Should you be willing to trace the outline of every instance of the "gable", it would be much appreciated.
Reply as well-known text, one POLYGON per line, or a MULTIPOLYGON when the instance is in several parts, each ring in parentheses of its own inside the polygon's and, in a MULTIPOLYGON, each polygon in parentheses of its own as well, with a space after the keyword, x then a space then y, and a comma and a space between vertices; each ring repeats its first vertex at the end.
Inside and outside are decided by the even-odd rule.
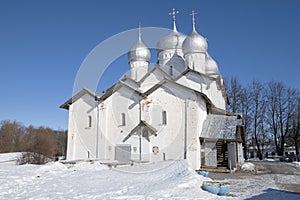
POLYGON ((83 96, 86 95, 88 95, 94 98, 95 99, 99 98, 103 95, 99 93, 98 93, 86 88, 83 88, 83 89, 73 96, 60 106, 60 108, 66 109, 68 110, 70 106, 71 105, 83 96))
POLYGON ((175 77, 182 73, 185 69, 185 62, 183 58, 175 53, 171 58, 165 65, 166 68, 170 70, 170 74, 175 77))
POLYGON ((140 85, 141 85, 140 89, 143 91, 146 91, 165 78, 170 79, 172 78, 165 72, 157 66, 152 70, 151 69, 151 73, 148 74, 145 78, 146 79, 141 80, 140 85))
POLYGON ((173 90, 174 92, 174 94, 172 95, 179 93, 181 97, 182 95, 186 98, 188 97, 184 95, 183 94, 186 92, 193 93, 197 95, 202 97, 205 101, 207 103, 213 106, 213 104, 208 97, 204 94, 198 91, 192 89, 183 85, 177 83, 171 80, 164 79, 145 92, 144 91, 143 95, 147 96, 156 91, 157 89, 162 88, 166 89, 172 92, 173 90))

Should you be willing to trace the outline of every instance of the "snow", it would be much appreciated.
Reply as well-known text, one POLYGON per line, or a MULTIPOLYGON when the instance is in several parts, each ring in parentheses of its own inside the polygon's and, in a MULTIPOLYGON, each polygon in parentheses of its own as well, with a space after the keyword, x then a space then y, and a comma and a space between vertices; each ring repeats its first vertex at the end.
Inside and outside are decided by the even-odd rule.
MULTIPOLYGON (((209 193, 201 189, 202 181, 211 181, 211 179, 197 174, 185 160, 175 161, 168 161, 146 164, 136 164, 132 166, 126 166, 109 169, 108 167, 97 162, 92 163, 86 162, 80 162, 72 166, 56 162, 52 162, 45 165, 15 165, 14 159, 21 154, 16 153, 14 154, 0 154, 0 199, 137 199, 212 199, 232 199, 236 200, 241 199, 271 199, 275 200, 284 197, 285 200, 294 199, 300 199, 300 194, 288 193, 279 188, 278 184, 290 183, 291 184, 300 184, 299 176, 287 175, 270 175, 252 176, 248 178, 226 180, 231 186, 230 196, 220 196, 209 193)), ((248 169, 252 169, 250 165, 246 167, 248 169)))
POLYGON ((300 168, 300 162, 293 162, 292 165, 296 167, 300 168))
MULTIPOLYGON (((64 164, 58 162, 54 162, 43 165, 17 165, 13 162, 3 162, 0 165, 0 199, 96 199, 160 199, 172 198, 179 199, 220 199, 224 198, 203 191, 200 187, 203 181, 207 181, 212 179, 200 176, 192 169, 186 161, 167 161, 151 164, 141 164, 130 166, 119 167, 110 169, 98 162, 92 163, 82 162, 70 167, 64 164)), ((12 160, 13 155, 0 157, 2 161, 7 161, 12 160)))
POLYGON ((22 153, 4 153, 0 154, 0 163, 7 162, 16 161, 19 156, 21 156, 22 153))
POLYGON ((265 158, 261 160, 258 158, 251 158, 246 161, 248 161, 263 162, 267 162, 265 161, 270 162, 280 162, 279 159, 265 158))
POLYGON ((254 172, 256 170, 256 166, 252 163, 249 162, 245 163, 241 166, 241 168, 244 172, 245 171, 250 171, 254 172))

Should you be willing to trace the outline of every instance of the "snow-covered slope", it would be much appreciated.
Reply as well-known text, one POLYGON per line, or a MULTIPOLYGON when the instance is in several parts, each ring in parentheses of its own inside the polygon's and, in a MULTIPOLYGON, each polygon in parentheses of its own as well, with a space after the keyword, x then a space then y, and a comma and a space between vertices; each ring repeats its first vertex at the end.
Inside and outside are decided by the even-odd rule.
POLYGON ((205 180, 210 180, 209 178, 205 178, 197 174, 191 169, 186 161, 167 161, 154 164, 144 164, 133 166, 121 167, 110 169, 98 163, 91 164, 85 163, 80 163, 68 169, 66 165, 57 162, 39 166, 35 165, 26 165, 18 166, 13 163, 9 163, 5 162, 0 164, 0 199, 62 199, 156 199, 160 198, 167 199, 171 198, 186 199, 222 199, 222 198, 204 191, 200 187, 205 180))
POLYGON ((3 153, 1 154, 0 155, 0 163, 8 162, 12 162, 16 161, 19 156, 21 156, 21 153, 3 153))
POLYGON ((227 180, 231 185, 230 196, 219 196, 203 191, 200 187, 203 181, 210 180, 194 172, 186 161, 168 161, 156 163, 121 167, 110 169, 105 166, 98 163, 91 164, 82 162, 70 167, 58 162, 54 162, 43 165, 15 165, 15 158, 21 154, 17 153, 13 154, 0 154, 0 199, 137 199, 232 199, 236 200, 245 199, 282 199, 289 200, 300 199, 300 194, 287 192, 279 187, 282 184, 300 185, 299 175, 283 175, 277 174, 245 177, 244 179, 233 179, 227 180))

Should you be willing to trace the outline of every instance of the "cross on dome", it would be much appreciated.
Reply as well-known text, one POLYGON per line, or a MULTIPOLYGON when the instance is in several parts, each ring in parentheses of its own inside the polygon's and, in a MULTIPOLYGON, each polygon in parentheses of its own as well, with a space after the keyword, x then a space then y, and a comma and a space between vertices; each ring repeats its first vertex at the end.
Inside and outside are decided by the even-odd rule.
POLYGON ((177 31, 176 24, 176 14, 177 14, 180 12, 174 9, 176 8, 174 8, 173 7, 172 12, 169 13, 170 17, 172 14, 173 22, 173 30, 176 31, 177 31))
POLYGON ((193 31, 195 31, 195 15, 197 14, 193 9, 191 14, 190 14, 192 17, 192 23, 193 31))
POLYGON ((141 27, 142 25, 140 21, 138 24, 138 40, 141 40, 141 27))

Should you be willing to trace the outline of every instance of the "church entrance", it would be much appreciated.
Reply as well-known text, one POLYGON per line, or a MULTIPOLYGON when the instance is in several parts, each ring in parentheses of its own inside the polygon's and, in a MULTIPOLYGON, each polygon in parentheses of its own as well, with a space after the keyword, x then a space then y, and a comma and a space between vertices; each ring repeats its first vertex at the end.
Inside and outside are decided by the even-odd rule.
POLYGON ((115 159, 120 162, 130 162, 131 158, 131 145, 129 144, 118 144, 120 145, 116 145, 115 150, 115 159))
POLYGON ((217 167, 224 167, 228 168, 228 152, 227 143, 223 140, 218 140, 216 144, 217 154, 217 167))

